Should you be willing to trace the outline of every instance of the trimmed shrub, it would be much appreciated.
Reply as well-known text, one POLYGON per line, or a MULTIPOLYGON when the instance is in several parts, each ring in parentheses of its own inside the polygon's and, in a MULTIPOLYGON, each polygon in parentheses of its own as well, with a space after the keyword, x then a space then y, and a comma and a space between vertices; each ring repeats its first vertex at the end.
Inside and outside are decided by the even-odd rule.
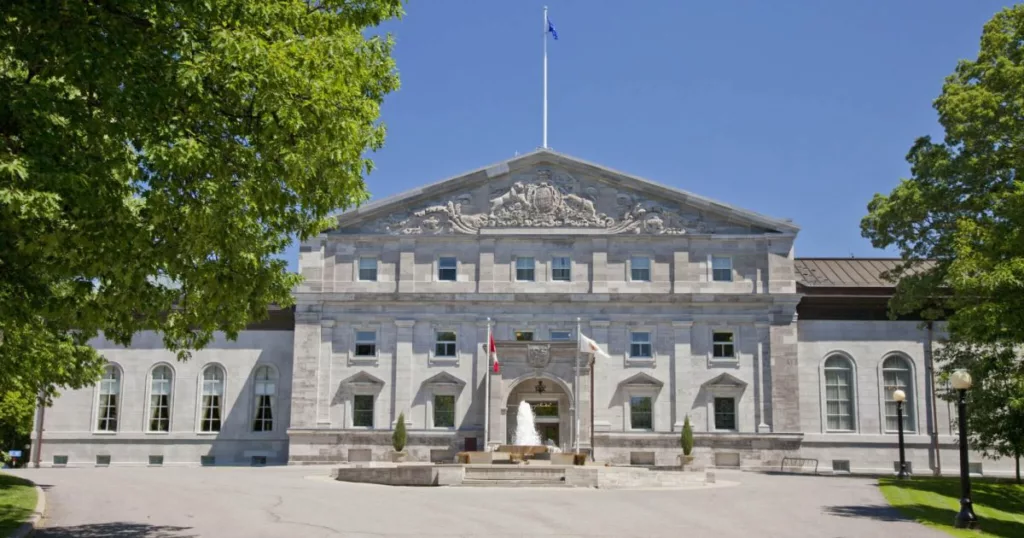
POLYGON ((392 437, 392 443, 396 452, 402 452, 406 446, 407 440, 407 436, 404 413, 400 413, 392 437))
POLYGON ((690 456, 693 449, 694 443, 692 427, 691 426, 688 415, 685 418, 680 441, 684 456, 690 456))

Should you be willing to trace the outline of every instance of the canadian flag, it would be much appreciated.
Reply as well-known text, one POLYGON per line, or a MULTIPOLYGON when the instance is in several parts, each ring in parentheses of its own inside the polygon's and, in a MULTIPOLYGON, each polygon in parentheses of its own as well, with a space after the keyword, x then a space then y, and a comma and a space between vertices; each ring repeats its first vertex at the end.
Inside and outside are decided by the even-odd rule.
POLYGON ((492 360, 492 369, 493 373, 500 373, 500 365, 496 353, 496 347, 494 338, 492 333, 489 337, 488 350, 488 355, 492 360))
POLYGON ((610 356, 604 351, 600 347, 594 340, 580 333, 580 339, 579 350, 584 353, 592 354, 596 357, 602 357, 610 360, 610 356))

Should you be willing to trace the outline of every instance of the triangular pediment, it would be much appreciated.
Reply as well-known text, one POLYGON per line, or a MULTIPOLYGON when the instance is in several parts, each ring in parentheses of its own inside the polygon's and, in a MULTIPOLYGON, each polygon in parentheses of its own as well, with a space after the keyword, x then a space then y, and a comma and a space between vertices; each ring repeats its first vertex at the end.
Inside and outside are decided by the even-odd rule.
POLYGON ((706 387, 723 388, 730 388, 741 389, 746 387, 747 383, 728 373, 723 373, 705 382, 702 386, 706 387))
POLYGON ((663 382, 645 373, 640 372, 624 380, 620 383, 622 386, 636 388, 646 388, 659 389, 663 386, 663 382))
POLYGON ((424 385, 433 386, 439 386, 458 387, 460 388, 465 385, 464 381, 447 372, 441 372, 429 378, 423 382, 424 385))
POLYGON ((338 228, 332 233, 407 235, 445 235, 449 234, 504 235, 537 232, 609 235, 758 234, 797 233, 798 227, 789 221, 765 216, 548 150, 543 149, 525 155, 366 205, 337 216, 338 228))
POLYGON ((342 381, 342 385, 363 386, 384 386, 384 381, 364 371, 361 371, 342 381))

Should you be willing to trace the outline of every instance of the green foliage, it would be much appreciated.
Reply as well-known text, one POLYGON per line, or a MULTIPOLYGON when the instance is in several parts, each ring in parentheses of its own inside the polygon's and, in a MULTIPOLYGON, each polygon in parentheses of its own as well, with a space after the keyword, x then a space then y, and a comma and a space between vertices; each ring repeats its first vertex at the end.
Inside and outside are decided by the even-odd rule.
POLYGON ((26 461, 29 453, 24 450, 29 443, 35 409, 36 398, 31 394, 15 390, 12 390, 0 395, 0 453, 4 453, 10 450, 23 450, 22 462, 26 461))
POLYGON ((905 179, 888 195, 876 195, 868 206, 869 214, 862 220, 862 232, 876 248, 897 248, 904 262, 888 276, 898 281, 897 292, 890 305, 893 314, 922 313, 926 319, 948 319, 946 343, 936 351, 936 359, 944 372, 963 367, 972 372, 978 389, 972 391, 969 421, 975 447, 992 454, 1020 454, 1024 421, 1024 372, 1014 352, 1024 341, 1024 183, 1020 174, 1024 163, 1024 31, 1024 4, 1004 9, 984 26, 978 59, 960 61, 934 104, 946 137, 939 143, 926 136, 916 141, 908 155, 912 177, 905 179))
POLYGON ((973 508, 981 523, 981 531, 953 528, 954 516, 959 510, 960 485, 958 478, 915 477, 912 481, 885 477, 879 479, 880 488, 887 501, 906 517, 954 536, 966 538, 985 538, 989 537, 1016 538, 1024 535, 1024 520, 1021 508, 1024 504, 1024 487, 1002 481, 990 479, 972 479, 973 508))
POLYGON ((404 413, 400 413, 394 430, 392 436, 392 441, 393 447, 396 452, 401 452, 405 449, 407 441, 407 436, 404 413))
POLYGON ((382 147, 386 130, 378 121, 382 98, 398 88, 390 36, 363 35, 365 29, 402 14, 401 0, 265 0, 69 2, 6 1, 0 27, 0 305, 0 394, 15 383, 52 391, 54 386, 78 387, 95 381, 101 359, 85 342, 99 334, 119 344, 128 344, 135 332, 160 331, 167 347, 187 359, 189 350, 204 347, 218 330, 233 339, 248 322, 262 318, 273 304, 287 306, 300 276, 286 272, 286 262, 277 258, 292 238, 308 239, 329 227, 331 211, 356 205, 368 198, 363 178, 373 167, 365 152, 382 147))
POLYGON ((688 415, 685 418, 680 441, 683 454, 687 456, 691 455, 694 445, 693 432, 688 415))

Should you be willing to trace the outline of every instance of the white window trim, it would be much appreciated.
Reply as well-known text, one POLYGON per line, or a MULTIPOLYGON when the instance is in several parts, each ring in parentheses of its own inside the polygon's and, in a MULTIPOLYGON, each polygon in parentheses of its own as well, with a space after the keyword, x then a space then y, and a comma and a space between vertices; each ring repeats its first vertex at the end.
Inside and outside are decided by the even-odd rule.
POLYGON ((708 360, 713 363, 734 363, 739 362, 740 354, 739 348, 740 334, 738 327, 732 326, 711 326, 708 335, 709 340, 708 360), (730 357, 714 357, 714 333, 731 333, 733 338, 733 355, 730 357))
POLYGON ((381 349, 381 336, 379 326, 360 325, 352 325, 352 342, 350 348, 350 362, 359 362, 368 361, 376 363, 379 358, 381 349), (357 355, 356 350, 358 342, 358 332, 374 332, 374 344, 375 346, 373 355, 357 355))
POLYGON ((443 385, 436 385, 431 387, 430 392, 430 396, 426 403, 426 416, 425 424, 429 424, 429 429, 444 431, 454 431, 458 429, 458 425, 460 413, 459 404, 459 396, 460 388, 458 387, 443 385), (453 426, 449 427, 443 426, 436 426, 434 423, 434 404, 435 396, 452 396, 454 399, 454 419, 453 426))
POLYGON ((354 267, 353 282, 381 282, 381 270, 380 272, 381 265, 379 257, 375 256, 357 256, 354 262, 354 267), (360 277, 360 264, 362 259, 372 259, 375 263, 375 270, 376 280, 365 280, 360 277))
POLYGON ((571 284, 574 280, 574 274, 576 263, 571 255, 560 253, 553 253, 548 260, 548 269, 547 273, 548 281, 563 284, 571 284), (555 271, 554 260, 558 258, 567 258, 569 261, 569 280, 558 280, 554 279, 553 271, 555 271))
MULTIPOLYGON (((264 362, 257 362, 252 369, 252 383, 251 398, 249 402, 249 408, 248 433, 259 436, 270 434, 275 434, 279 432, 279 424, 280 417, 278 412, 280 399, 280 372, 276 366, 270 363, 264 362), (256 386, 256 374, 259 369, 264 366, 269 367, 272 373, 272 379, 274 383, 274 391, 271 402, 272 424, 271 430, 267 431, 254 431, 253 426, 256 416, 256 405, 257 401, 256 386)), ((222 429, 224 420, 222 415, 222 429)))
POLYGON ((456 283, 462 281, 461 276, 462 263, 458 256, 451 254, 439 254, 434 258, 433 265, 433 274, 432 281, 440 283, 456 283), (442 280, 439 273, 441 268, 440 263, 441 258, 454 258, 456 263, 455 264, 456 278, 454 281, 446 280, 442 280))
POLYGON ((543 269, 538 270, 542 265, 535 256, 514 256, 512 262, 512 281, 519 283, 534 283, 544 281, 539 276, 543 274, 543 269), (533 259, 533 268, 534 278, 531 280, 520 280, 518 277, 518 259, 533 259))
POLYGON ((706 387, 707 397, 707 428, 709 432, 743 432, 742 411, 741 405, 742 401, 743 389, 734 387, 722 387, 711 386, 706 387), (714 402, 715 398, 732 398, 734 401, 735 423, 735 429, 717 429, 715 422, 715 409, 714 402))
POLYGON ((462 350, 461 348, 462 340, 457 326, 449 325, 436 325, 431 328, 431 334, 430 347, 428 351, 428 359, 431 364, 438 364, 453 365, 457 366, 460 362, 462 350), (456 334, 455 347, 455 356, 436 356, 437 332, 452 332, 456 334))
POLYGON ((381 429, 378 427, 380 423, 379 418, 380 412, 378 402, 380 391, 379 387, 373 386, 358 386, 352 388, 349 396, 346 400, 348 406, 346 423, 348 429, 361 430, 367 431, 381 429), (373 426, 354 426, 354 419, 355 405, 354 407, 355 396, 373 396, 373 409, 372 420, 373 426))
POLYGON ((656 343, 657 341, 657 331, 655 326, 645 325, 632 325, 625 328, 626 333, 625 338, 625 349, 623 354, 626 365, 648 365, 652 366, 656 365, 659 354, 656 343), (650 334, 651 357, 631 357, 632 334, 635 332, 646 332, 650 334))
POLYGON ((146 435, 168 435, 174 431, 174 422, 175 388, 177 381, 177 373, 172 364, 165 362, 158 362, 151 367, 147 373, 146 378, 145 400, 142 430, 146 435), (168 431, 156 431, 150 429, 152 405, 152 389, 153 373, 157 368, 163 366, 169 367, 171 374, 168 404, 168 431))
POLYGON ((655 270, 655 264, 653 256, 646 254, 637 254, 633 255, 630 255, 626 261, 626 282, 649 283, 654 282, 655 270), (648 261, 648 280, 634 280, 632 277, 633 262, 634 258, 646 258, 648 261))
POLYGON ((708 281, 713 282, 730 283, 736 281, 736 276, 735 261, 733 255, 719 254, 708 254, 708 281), (714 263, 713 265, 714 258, 723 258, 729 260, 730 270, 730 276, 729 280, 720 281, 714 279, 714 263))
POLYGON ((623 404, 623 428, 625 431, 640 432, 652 432, 657 431, 657 397, 660 387, 652 387, 648 388, 640 387, 628 387, 624 389, 625 397, 623 404), (631 399, 634 397, 647 397, 651 398, 651 428, 634 428, 632 424, 631 407, 631 399))
MULTIPOLYGON (((907 396, 911 405, 904 427, 904 434, 916 435, 920 429, 919 424, 917 389, 917 372, 916 363, 907 353, 900 351, 892 351, 882 355, 877 367, 877 377, 879 401, 879 432, 885 435, 898 435, 898 430, 887 430, 886 426, 884 364, 889 357, 899 357, 909 366, 910 374, 910 385, 907 396), (908 429, 908 421, 914 429, 908 429)), ((905 407, 908 402, 904 402, 905 407)))
POLYGON ((196 405, 194 427, 194 434, 205 436, 216 436, 222 433, 226 424, 226 416, 228 393, 228 376, 226 367, 222 363, 216 362, 210 362, 203 365, 197 378, 196 405), (222 384, 222 396, 220 404, 220 430, 213 432, 202 431, 202 413, 203 387, 204 375, 207 369, 212 367, 219 367, 223 375, 222 384))
POLYGON ((820 408, 821 432, 831 434, 847 434, 860 432, 859 388, 857 363, 849 353, 837 350, 832 350, 825 354, 819 364, 819 376, 820 408), (854 430, 836 430, 828 428, 827 397, 827 382, 825 374, 825 364, 828 359, 835 356, 840 357, 846 360, 851 368, 851 384, 853 423, 854 430))
POLYGON ((102 430, 99 429, 99 408, 102 379, 94 385, 94 390, 91 432, 95 435, 115 435, 120 432, 123 423, 122 410, 123 396, 125 392, 125 385, 124 370, 119 363, 113 362, 108 362, 104 367, 104 376, 106 366, 113 366, 117 372, 119 377, 117 402, 115 407, 117 416, 117 427, 114 431, 102 430))

